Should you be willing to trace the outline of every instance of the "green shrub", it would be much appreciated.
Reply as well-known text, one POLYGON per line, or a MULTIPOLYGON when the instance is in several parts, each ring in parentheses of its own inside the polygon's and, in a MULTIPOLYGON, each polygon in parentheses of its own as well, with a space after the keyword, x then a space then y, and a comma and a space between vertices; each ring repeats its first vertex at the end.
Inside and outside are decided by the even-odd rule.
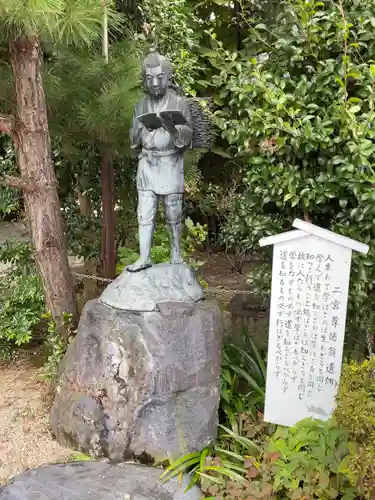
POLYGON ((34 329, 40 322, 45 309, 45 301, 41 282, 34 261, 31 246, 27 243, 23 243, 15 241, 6 241, 0 248, 0 261, 9 265, 0 278, 0 298, 1 302, 0 317, 0 340, 3 349, 7 349, 28 344, 33 338, 34 329))
POLYGON ((162 476, 163 481, 167 481, 179 474, 184 473, 188 473, 192 476, 188 489, 193 485, 200 482, 204 489, 204 481, 208 481, 209 485, 215 484, 224 487, 228 479, 242 484, 246 475, 246 469, 243 456, 259 456, 262 450, 253 440, 237 434, 224 426, 220 426, 220 434, 221 438, 217 444, 206 448, 200 452, 191 453, 176 460, 171 462, 162 476))
POLYGON ((375 494, 375 356, 362 363, 353 362, 344 365, 341 377, 341 383, 337 400, 337 404, 334 416, 339 425, 347 429, 349 437, 355 444, 350 447, 350 455, 346 462, 346 471, 353 484, 359 487, 365 498, 372 499, 375 494))
POLYGON ((74 328, 73 330, 72 316, 68 314, 64 315, 62 324, 59 326, 57 321, 50 314, 46 314, 44 317, 48 322, 47 334, 44 346, 46 349, 47 359, 43 366, 41 374, 41 379, 55 382, 58 376, 59 366, 72 340, 75 333, 74 328))
POLYGON ((343 495, 348 499, 357 497, 355 489, 351 488, 348 479, 340 470, 342 463, 348 452, 348 444, 346 431, 336 426, 331 422, 322 422, 317 420, 307 419, 298 423, 295 427, 287 428, 279 427, 271 439, 265 450, 264 461, 259 468, 259 487, 261 493, 263 486, 272 487, 272 491, 280 498, 298 499, 303 498, 336 499, 343 495), (272 456, 272 465, 268 458, 272 456))
MULTIPOLYGON (((21 202, 22 196, 19 190, 18 190, 0 185, 0 219, 10 216, 15 217, 20 214, 21 208, 21 202)), ((0 139, 0 176, 9 175, 18 175, 14 152, 10 138, 3 136, 0 139)))
POLYGON ((230 153, 241 161, 243 182, 234 199, 223 234, 228 249, 240 249, 249 254, 258 249, 259 238, 291 229, 293 218, 299 217, 368 244, 370 248, 368 256, 354 254, 348 316, 348 324, 351 334, 365 338, 366 331, 375 324, 373 284, 375 280, 375 199, 374 195, 375 133, 375 46, 372 35, 375 18, 372 0, 312 0, 307 2, 298 0, 284 0, 278 3, 275 18, 270 20, 268 10, 259 8, 255 16, 252 10, 243 9, 237 21, 247 32, 242 51, 232 51, 211 32, 212 50, 206 55, 216 73, 208 84, 214 89, 217 103, 220 107, 215 114, 215 122, 229 146, 230 153))
MULTIPOLYGON (((181 248, 183 257, 187 263, 197 270, 203 266, 204 262, 194 259, 193 254, 206 239, 207 235, 207 228, 198 223, 194 224, 190 218, 185 219, 185 230, 181 242, 181 248)), ((157 264, 170 261, 170 240, 168 232, 165 226, 159 226, 155 230, 151 256, 153 263, 157 264)), ((119 257, 118 272, 120 272, 128 265, 138 259, 139 255, 136 249, 129 247, 120 247, 118 253, 119 257)))
POLYGON ((173 62, 175 73, 175 78, 178 85, 182 86, 185 92, 190 94, 195 95, 194 88, 196 84, 196 78, 199 67, 199 59, 194 48, 199 46, 199 40, 201 32, 198 28, 199 26, 199 20, 194 16, 193 11, 186 0, 161 0, 157 2, 150 0, 142 0, 140 9, 149 26, 149 42, 154 46, 158 47, 159 51, 167 56, 173 62))
POLYGON ((199 453, 191 454, 181 458, 170 465, 162 477, 167 480, 179 473, 188 471, 192 477, 190 485, 198 482, 208 498, 234 500, 265 499, 310 499, 317 498, 323 500, 342 498, 349 500, 359 498, 359 491, 349 483, 345 468, 345 461, 348 454, 348 443, 346 431, 335 426, 331 421, 325 422, 307 419, 290 428, 279 427, 272 436, 268 439, 265 423, 261 434, 263 447, 249 439, 237 435, 227 429, 226 435, 220 435, 218 444, 199 453))
POLYGON ((340 389, 334 418, 325 422, 319 420, 307 419, 290 428, 268 424, 263 421, 260 410, 264 401, 264 393, 266 369, 264 360, 253 344, 247 351, 235 344, 224 346, 221 379, 221 399, 220 404, 224 425, 220 425, 217 442, 199 453, 190 454, 171 462, 163 475, 164 481, 184 472, 191 475, 190 485, 198 483, 208 498, 219 500, 280 499, 345 499, 374 498, 375 488, 375 357, 361 364, 356 363, 344 364, 340 389))
POLYGON ((340 498, 351 499, 358 498, 359 494, 358 490, 350 484, 345 469, 345 460, 348 454, 348 443, 346 431, 339 428, 330 421, 325 422, 307 419, 290 428, 278 427, 275 433, 267 437, 270 427, 263 423, 258 430, 258 442, 238 435, 227 428, 220 434, 218 443, 211 448, 207 448, 200 453, 194 453, 181 458, 170 465, 162 476, 165 481, 182 472, 189 472, 192 478, 190 485, 199 483, 207 498, 234 500, 265 499, 309 499, 318 498, 322 500, 340 498))

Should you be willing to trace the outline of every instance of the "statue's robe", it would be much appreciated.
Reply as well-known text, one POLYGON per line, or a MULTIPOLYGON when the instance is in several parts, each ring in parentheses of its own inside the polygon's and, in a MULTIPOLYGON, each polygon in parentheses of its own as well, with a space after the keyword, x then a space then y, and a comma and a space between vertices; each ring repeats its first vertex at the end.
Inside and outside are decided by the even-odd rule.
POLYGON ((137 190, 142 191, 151 191, 158 195, 182 194, 184 190, 184 178, 183 153, 191 144, 193 132, 189 103, 170 88, 162 99, 157 100, 149 96, 143 98, 135 105, 132 128, 130 134, 132 149, 142 149, 139 158, 137 177, 137 190), (158 113, 169 110, 177 110, 181 112, 187 121, 187 125, 177 125, 178 135, 173 138, 170 133, 163 128, 159 128, 155 130, 148 130, 136 117, 149 113, 158 113))

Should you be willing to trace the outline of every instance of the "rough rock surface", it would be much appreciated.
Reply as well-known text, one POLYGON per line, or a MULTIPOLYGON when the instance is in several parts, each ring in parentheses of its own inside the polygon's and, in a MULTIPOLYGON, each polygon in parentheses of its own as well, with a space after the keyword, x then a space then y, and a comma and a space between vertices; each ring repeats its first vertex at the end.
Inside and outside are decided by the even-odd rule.
POLYGON ((189 480, 185 478, 180 486, 175 479, 162 485, 159 480, 162 470, 126 464, 112 465, 99 462, 77 462, 68 464, 50 465, 30 470, 18 476, 7 485, 0 489, 0 500, 137 500, 200 500, 201 491, 196 486, 185 493, 189 480))
POLYGON ((120 276, 109 285, 100 297, 100 301, 105 304, 122 310, 135 311, 154 311, 158 310, 158 304, 162 302, 195 302, 201 300, 204 295, 203 289, 198 282, 193 269, 185 264, 174 265, 166 264, 159 264, 151 267, 140 272, 133 272, 123 271, 120 276))
POLYGON ((51 411, 51 421, 53 432, 60 444, 83 451, 95 457, 104 456, 120 461, 127 457, 144 455, 159 459, 201 449, 216 437, 218 416, 220 364, 220 355, 223 331, 222 314, 217 302, 203 301, 195 303, 168 303, 158 304, 159 311, 137 313, 115 309, 95 300, 87 303, 82 314, 77 336, 69 348, 62 365, 62 371, 56 398, 51 411))
POLYGON ((231 316, 230 332, 232 336, 240 336, 246 333, 254 342, 258 349, 265 350, 268 345, 269 308, 269 302, 261 299, 255 295, 247 293, 237 293, 231 300, 227 308, 231 316))

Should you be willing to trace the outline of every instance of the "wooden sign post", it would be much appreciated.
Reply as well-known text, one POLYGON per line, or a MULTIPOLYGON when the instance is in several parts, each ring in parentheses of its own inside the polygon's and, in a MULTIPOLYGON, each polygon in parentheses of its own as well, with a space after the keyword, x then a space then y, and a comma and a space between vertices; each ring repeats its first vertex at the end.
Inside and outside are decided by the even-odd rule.
POLYGON ((366 254, 369 250, 368 246, 314 225, 296 219, 293 224, 296 230, 265 238, 260 241, 260 246, 274 245, 272 280, 265 413, 265 421, 287 426, 292 426, 302 419, 309 417, 325 420, 329 418, 333 411, 341 372, 352 250, 366 254))

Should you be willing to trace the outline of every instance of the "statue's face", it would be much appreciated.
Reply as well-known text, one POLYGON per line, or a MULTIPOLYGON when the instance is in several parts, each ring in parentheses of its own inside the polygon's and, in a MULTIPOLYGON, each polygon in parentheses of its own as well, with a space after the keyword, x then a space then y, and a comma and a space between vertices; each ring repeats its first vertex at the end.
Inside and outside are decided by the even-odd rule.
POLYGON ((147 67, 145 75, 145 84, 147 89, 150 94, 154 97, 160 98, 160 97, 164 96, 167 90, 169 81, 168 74, 163 70, 161 64, 157 67, 147 67))

